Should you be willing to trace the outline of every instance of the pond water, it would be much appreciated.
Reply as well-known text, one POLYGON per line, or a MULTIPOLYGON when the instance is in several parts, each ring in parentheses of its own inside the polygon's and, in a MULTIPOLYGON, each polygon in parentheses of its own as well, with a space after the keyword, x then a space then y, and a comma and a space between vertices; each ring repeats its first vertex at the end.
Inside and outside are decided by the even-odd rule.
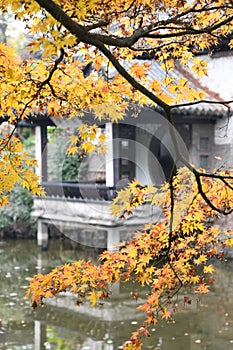
MULTIPOLYGON (((100 308, 78 307, 73 299, 68 297, 54 298, 42 308, 32 309, 29 301, 23 298, 28 285, 29 278, 39 272, 48 272, 51 268, 63 263, 80 258, 88 258, 95 260, 97 256, 96 250, 75 245, 65 241, 50 242, 48 252, 42 252, 38 250, 34 241, 0 241, 0 349, 9 350, 18 350, 29 349, 38 350, 47 349, 70 350, 109 350, 122 349, 122 344, 128 339, 130 334, 140 323, 142 316, 135 308, 142 300, 144 291, 140 292, 140 297, 137 302, 131 298, 132 287, 117 286, 111 301, 100 308)), ((203 349, 220 350, 233 350, 233 281, 232 277, 233 261, 216 265, 217 274, 211 293, 201 297, 200 301, 193 300, 192 304, 175 314, 175 323, 171 324, 163 323, 151 331, 152 336, 146 340, 144 349, 163 350, 199 350, 203 349)))

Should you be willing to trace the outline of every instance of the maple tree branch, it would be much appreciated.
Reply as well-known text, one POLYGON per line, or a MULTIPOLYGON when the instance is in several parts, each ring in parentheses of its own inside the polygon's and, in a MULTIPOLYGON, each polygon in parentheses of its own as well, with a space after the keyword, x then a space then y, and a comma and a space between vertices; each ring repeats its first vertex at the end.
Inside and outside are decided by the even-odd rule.
POLYGON ((169 258, 168 260, 168 263, 172 270, 175 276, 178 280, 180 284, 180 286, 176 291, 174 295, 172 297, 179 292, 179 291, 183 285, 183 283, 181 279, 177 273, 174 267, 173 267, 171 262, 169 258))
POLYGON ((154 94, 144 86, 135 80, 119 62, 116 57, 112 54, 110 50, 107 49, 105 45, 100 42, 95 42, 95 46, 105 55, 116 69, 135 89, 139 91, 146 96, 152 101, 165 110, 165 111, 170 109, 169 105, 154 94))
POLYGON ((49 87, 53 96, 56 98, 59 98, 57 99, 65 101, 65 99, 63 99, 59 96, 57 95, 55 91, 53 86, 52 85, 50 81, 48 82, 47 83, 47 84, 49 87))
POLYGON ((206 173, 197 171, 198 175, 201 177, 207 177, 214 178, 222 180, 231 179, 233 180, 233 176, 227 175, 223 175, 212 173, 206 173))
MULTIPOLYGON (((233 190, 233 186, 232 186, 226 181, 224 177, 222 177, 221 180, 224 184, 232 190, 233 190)), ((233 177, 232 178, 233 180, 233 177)))
POLYGON ((226 105, 233 103, 233 100, 226 100, 222 101, 216 100, 207 100, 203 99, 205 100, 200 100, 191 102, 187 102, 173 105, 170 105, 171 110, 172 109, 176 108, 187 107, 203 103, 210 104, 214 104, 223 105, 228 108, 228 106, 226 105))
MULTIPOLYGON (((233 176, 222 176, 218 174, 206 174, 199 171, 194 167, 180 154, 179 160, 194 174, 197 184, 198 188, 198 192, 209 206, 211 209, 219 213, 224 215, 228 215, 233 212, 233 208, 228 210, 221 209, 214 205, 203 190, 202 184, 201 181, 201 177, 205 177, 216 178, 222 180, 225 184, 226 178, 231 179, 233 180, 233 176)), ((228 188, 231 188, 231 186, 229 183, 230 187, 228 188)))
POLYGON ((212 202, 207 196, 205 192, 203 190, 202 184, 200 178, 200 177, 197 171, 194 171, 194 173, 198 188, 198 191, 199 193, 212 210, 216 211, 221 214, 226 215, 228 215, 233 212, 233 208, 227 211, 225 210, 223 210, 215 206, 212 202))
MULTIPOLYGON (((175 38, 183 36, 191 35, 210 34, 214 31, 223 26, 233 21, 233 15, 224 20, 213 25, 205 27, 206 28, 196 29, 191 27, 180 31, 180 27, 178 32, 166 33, 167 32, 162 33, 150 34, 152 32, 160 29, 159 27, 154 27, 152 24, 148 26, 140 27, 136 30, 134 32, 131 36, 125 37, 116 37, 100 34, 90 34, 94 38, 100 41, 105 44, 112 46, 122 47, 126 47, 130 48, 142 38, 164 39, 169 38, 175 38)), ((161 26, 161 29, 164 30, 164 26, 161 26)))
POLYGON ((107 21, 100 21, 96 23, 95 24, 89 25, 85 27, 88 31, 90 31, 94 29, 100 28, 101 27, 106 26, 110 23, 107 21))
POLYGON ((176 169, 176 163, 174 162, 172 170, 170 179, 169 180, 170 201, 170 213, 169 228, 168 247, 166 256, 168 257, 169 261, 170 261, 169 257, 169 253, 171 248, 172 242, 173 229, 174 213, 175 204, 174 197, 174 187, 173 180, 175 175, 176 169))
POLYGON ((174 291, 170 297, 170 299, 173 299, 175 295, 177 295, 183 286, 184 285, 182 281, 182 279, 181 281, 178 277, 180 284, 180 286, 174 291))
MULTIPOLYGON (((144 37, 149 38, 159 39, 166 38, 172 38, 182 36, 191 35, 210 34, 214 31, 223 26, 233 21, 233 16, 231 16, 221 21, 207 27, 199 29, 196 29, 192 27, 189 27, 181 31, 169 33, 163 33, 149 34, 150 32, 155 30, 164 29, 164 25, 160 28, 155 28, 148 30, 148 34, 144 33, 144 37)), ((179 28, 174 27, 174 28, 167 27, 167 29, 179 30, 183 28, 179 28)))
POLYGON ((52 68, 49 72, 49 74, 47 78, 43 81, 42 82, 38 82, 37 85, 38 89, 32 98, 25 106, 26 108, 23 109, 23 113, 20 115, 20 119, 22 117, 26 110, 29 106, 39 95, 45 85, 48 85, 50 89, 53 96, 63 101, 65 101, 67 100, 57 95, 51 83, 51 78, 52 80, 53 75, 58 68, 59 70, 59 64, 63 61, 65 53, 64 49, 62 48, 59 50, 61 51, 59 56, 54 62, 54 64, 52 68))
MULTIPOLYGON (((131 10, 133 6, 136 2, 138 0, 132 0, 131 5, 130 3, 128 7, 121 10, 122 11, 117 11, 114 9, 113 11, 109 12, 109 14, 110 16, 115 15, 119 16, 126 13, 130 10, 131 10)), ((101 5, 105 6, 106 4, 104 3, 101 5)))
POLYGON ((16 116, 16 120, 15 123, 14 128, 11 133, 7 139, 7 142, 0 148, 0 152, 4 150, 10 142, 17 128, 18 124, 18 123, 22 118, 28 108, 31 104, 36 99, 43 88, 47 83, 51 90, 51 91, 56 98, 57 96, 50 82, 54 73, 57 69, 60 62, 62 62, 62 61, 64 57, 64 49, 61 49, 61 53, 60 55, 55 61, 53 68, 50 70, 48 78, 44 80, 44 81, 37 84, 38 85, 38 89, 36 93, 33 96, 24 106, 20 114, 16 116))
MULTIPOLYGON (((196 12, 203 12, 208 10, 206 8, 195 10, 196 4, 191 8, 167 20, 164 20, 136 29, 133 34, 127 37, 115 37, 98 33, 92 33, 88 32, 92 29, 90 26, 83 26, 76 22, 72 19, 62 10, 61 6, 57 5, 53 0, 35 0, 39 5, 47 11, 58 21, 68 29, 72 34, 77 36, 78 40, 84 43, 90 43, 95 46, 95 40, 107 45, 119 47, 126 47, 130 48, 132 46, 140 39, 144 37, 148 37, 149 33, 155 30, 158 25, 164 26, 171 23, 175 23, 183 17, 196 12)), ((229 16, 224 20, 214 25, 201 29, 196 29, 192 28, 183 32, 173 33, 169 33, 153 34, 153 38, 161 38, 176 37, 184 35, 211 33, 211 32, 232 21, 233 21, 233 16, 229 16)))
MULTIPOLYGON (((221 9, 224 7, 222 6, 218 6, 208 7, 206 4, 203 8, 199 9, 196 8, 197 4, 196 2, 193 7, 173 17, 166 20, 163 20, 159 22, 154 22, 156 23, 144 27, 144 33, 143 37, 158 38, 162 38, 175 37, 183 35, 192 34, 200 34, 200 32, 193 28, 187 25, 187 22, 183 22, 184 26, 182 27, 172 27, 168 26, 167 29, 181 30, 185 30, 183 32, 164 34, 166 33, 154 34, 150 34, 148 33, 161 29, 163 32, 165 28, 166 30, 166 25, 179 23, 179 25, 182 20, 182 17, 184 17, 188 15, 192 15, 194 13, 199 13, 208 11, 212 11, 221 9), (193 32, 188 32, 187 30, 191 31, 193 32)), ((208 28, 208 33, 210 30, 210 32, 225 24, 225 22, 220 22, 219 24, 218 22, 218 27, 212 26, 208 28)), ((226 23, 227 23, 233 19, 226 18, 226 23)), ((223 8, 232 8, 232 6, 227 6, 227 5, 223 8)), ((206 29, 202 28, 203 33, 206 33, 206 29)), ((135 36, 136 32, 134 32, 135 36)))
POLYGON ((233 190, 233 186, 232 186, 225 180, 233 180, 233 176, 229 175, 223 175, 212 173, 207 173, 201 172, 197 170, 196 169, 197 174, 200 178, 203 177, 207 177, 215 179, 219 179, 220 180, 228 187, 232 190, 233 190))
POLYGON ((53 68, 49 71, 49 75, 48 76, 45 80, 39 83, 38 84, 39 90, 40 90, 47 84, 49 84, 53 76, 53 75, 58 68, 59 65, 62 61, 64 57, 65 52, 63 48, 61 48, 60 51, 61 51, 59 56, 54 62, 53 68))
POLYGON ((0 152, 2 152, 9 144, 16 130, 18 125, 17 126, 17 122, 14 126, 14 127, 10 134, 6 139, 6 143, 5 141, 3 145, 0 149, 0 152))
MULTIPOLYGON (((170 46, 175 44, 175 45, 179 44, 180 45, 186 45, 184 44, 188 41, 186 40, 180 40, 179 42, 177 41, 169 41, 171 42, 164 43, 160 45, 156 45, 152 47, 148 48, 144 47, 138 47, 140 46, 134 47, 135 46, 130 47, 130 51, 131 50, 134 52, 154 52, 154 55, 156 51, 158 52, 163 49, 165 48, 170 46)), ((156 57, 155 55, 154 57, 156 57)), ((158 56, 158 53, 157 54, 158 56)))
POLYGON ((88 32, 85 28, 85 27, 79 24, 73 20, 62 10, 61 6, 60 6, 53 1, 51 0, 36 0, 37 3, 49 13, 59 22, 69 30, 72 34, 77 35, 81 38, 84 39, 86 35, 88 32))

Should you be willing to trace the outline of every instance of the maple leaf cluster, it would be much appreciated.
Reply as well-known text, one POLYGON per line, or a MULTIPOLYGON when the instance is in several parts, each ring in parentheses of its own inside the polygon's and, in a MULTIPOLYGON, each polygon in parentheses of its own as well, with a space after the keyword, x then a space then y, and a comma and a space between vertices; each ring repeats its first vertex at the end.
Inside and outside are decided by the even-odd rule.
POLYGON ((4 135, 6 136, 1 139, 0 146, 1 157, 0 162, 0 172, 1 176, 0 191, 0 206, 8 204, 8 196, 14 187, 18 184, 32 192, 35 195, 44 195, 44 190, 39 184, 39 177, 36 175, 34 170, 37 165, 37 162, 29 157, 28 153, 24 151, 21 141, 17 138, 13 136, 10 140, 8 135, 4 135))
POLYGON ((1 44, 0 51, 1 68, 1 92, 5 97, 1 109, 2 116, 6 112, 14 121, 16 111, 21 116, 30 111, 46 111, 51 115, 67 117, 82 116, 85 111, 89 111, 98 118, 116 121, 123 118, 128 103, 136 102, 140 104, 157 104, 162 107, 184 101, 198 101, 205 96, 203 91, 196 91, 188 81, 173 74, 177 62, 200 76, 208 74, 205 60, 193 57, 197 51, 210 50, 217 45, 219 40, 231 34, 233 9, 231 1, 220 0, 212 2, 206 0, 190 1, 137 1, 126 0, 110 1, 87 0, 76 3, 70 0, 62 1, 29 0, 21 1, 3 0, 0 7, 2 13, 12 11, 16 18, 24 22, 31 39, 28 48, 32 55, 27 59, 21 60, 14 55, 13 51, 1 44), (154 69, 164 71, 163 77, 150 80, 148 72, 154 69), (135 59, 143 53, 154 59, 150 63, 135 59), (34 59, 34 55, 40 53, 42 59, 34 59), (92 67, 87 75, 87 67, 92 67), (160 66, 154 65, 155 60, 160 66))
POLYGON ((78 135, 72 135, 70 138, 70 145, 68 149, 68 154, 72 154, 79 153, 80 157, 82 157, 95 151, 99 153, 103 153, 106 152, 106 147, 105 143, 106 139, 106 135, 102 132, 100 130, 96 124, 90 125, 83 123, 82 123, 78 129, 77 132, 78 135))
MULTIPOLYGON (((141 337, 149 335, 149 327, 156 324, 160 319, 172 320, 173 314, 177 308, 177 298, 174 298, 182 286, 197 295, 209 292, 209 286, 213 281, 214 265, 208 261, 215 258, 223 259, 222 252, 226 245, 232 246, 232 238, 224 242, 222 231, 210 223, 216 218, 217 213, 209 207, 201 195, 197 192, 195 178, 193 174, 185 168, 181 168, 173 179, 174 193, 174 203, 173 214, 175 219, 171 221, 171 202, 169 185, 165 184, 159 188, 152 186, 139 186, 137 181, 132 182, 128 187, 119 193, 112 206, 115 215, 128 215, 128 210, 148 202, 152 205, 159 205, 162 210, 161 220, 147 225, 144 230, 136 232, 134 238, 129 242, 120 244, 118 251, 111 252, 105 251, 100 256, 100 264, 96 266, 89 261, 78 261, 57 268, 45 275, 38 274, 32 278, 27 292, 27 296, 31 295, 34 308, 46 298, 68 290, 76 294, 79 303, 88 300, 92 306, 101 302, 110 295, 109 285, 119 282, 123 283, 133 281, 142 286, 149 286, 148 298, 137 308, 146 314, 143 325, 131 336, 130 341, 126 342, 125 349, 141 349, 141 337)), ((202 181, 205 191, 217 207, 225 210, 233 207, 233 192, 231 188, 233 182, 232 178, 228 186, 218 179, 207 179, 202 181)), ((221 176, 229 176, 233 174, 221 172, 221 176)), ((233 232, 228 231, 226 236, 230 236, 233 232)), ((190 299, 183 302, 190 303, 190 299)))

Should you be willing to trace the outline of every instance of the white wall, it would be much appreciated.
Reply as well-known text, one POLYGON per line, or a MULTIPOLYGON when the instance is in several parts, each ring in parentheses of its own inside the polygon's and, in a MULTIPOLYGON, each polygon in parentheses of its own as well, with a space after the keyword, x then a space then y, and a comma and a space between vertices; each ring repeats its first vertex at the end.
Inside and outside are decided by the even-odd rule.
MULTIPOLYGON (((218 93, 222 99, 227 100, 233 98, 233 57, 232 53, 227 53, 227 56, 220 57, 214 56, 206 56, 202 57, 207 61, 208 72, 208 76, 204 76, 200 78, 200 82, 205 85, 214 92, 218 93)), ((222 52, 221 55, 225 55, 222 52)), ((233 103, 232 106, 233 108, 233 103)))

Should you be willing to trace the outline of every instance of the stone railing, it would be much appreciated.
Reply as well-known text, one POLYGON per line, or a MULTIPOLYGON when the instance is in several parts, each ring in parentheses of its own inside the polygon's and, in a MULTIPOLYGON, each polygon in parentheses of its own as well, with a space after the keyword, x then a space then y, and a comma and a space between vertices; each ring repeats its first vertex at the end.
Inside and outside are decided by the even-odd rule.
POLYGON ((111 201, 116 195, 116 187, 109 187, 100 182, 78 181, 49 181, 47 182, 42 182, 42 186, 43 186, 46 192, 46 196, 51 197, 61 197, 77 199, 89 199, 100 200, 111 201))

